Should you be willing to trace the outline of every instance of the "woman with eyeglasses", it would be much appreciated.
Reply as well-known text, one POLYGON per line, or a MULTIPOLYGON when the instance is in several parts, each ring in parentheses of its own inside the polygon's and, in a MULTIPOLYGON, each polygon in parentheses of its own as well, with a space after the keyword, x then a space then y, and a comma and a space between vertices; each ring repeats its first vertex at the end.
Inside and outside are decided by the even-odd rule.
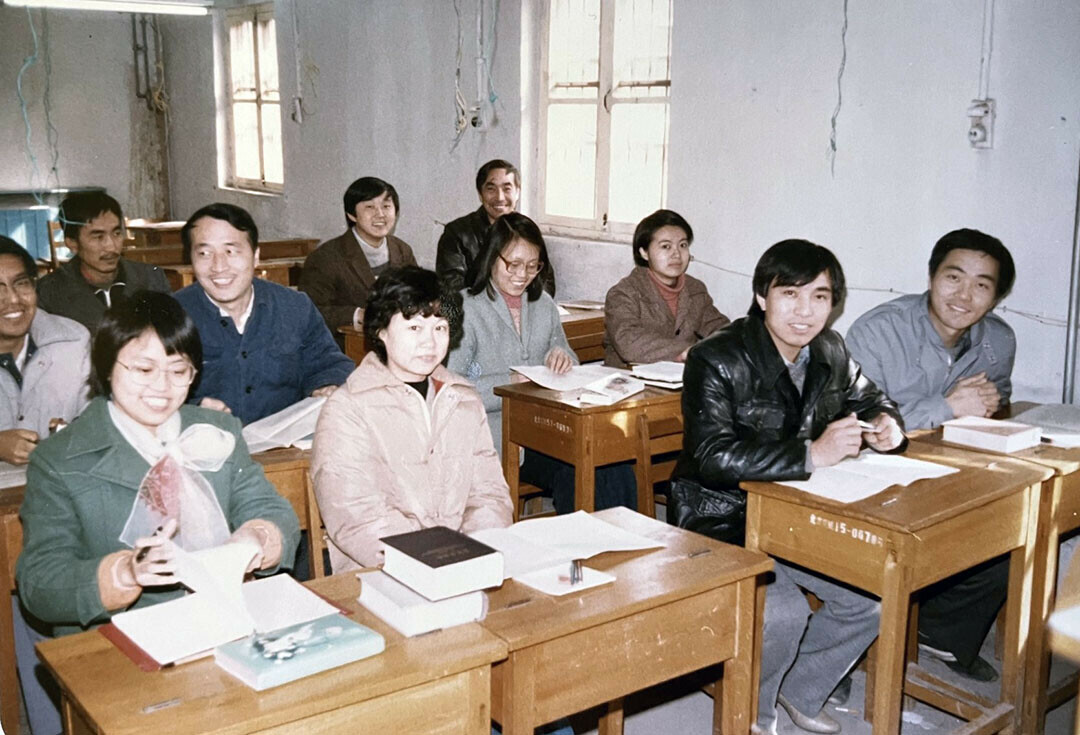
POLYGON ((609 290, 605 302, 605 364, 617 367, 668 360, 684 362, 690 347, 731 321, 717 310, 704 282, 685 274, 691 261, 690 246, 693 240, 693 232, 688 222, 675 211, 661 209, 645 217, 636 227, 632 242, 634 270, 609 290))
MULTIPOLYGON (((545 365, 557 373, 564 373, 579 363, 566 338, 555 301, 544 290, 537 276, 550 263, 541 231, 532 220, 513 211, 497 219, 491 227, 476 279, 464 297, 464 326, 461 344, 450 353, 448 367, 474 383, 482 397, 496 448, 501 451, 501 417, 502 399, 494 394, 494 387, 514 382, 509 367, 520 365, 545 365)), ((574 466, 539 453, 526 449, 520 480, 551 492, 556 510, 561 513, 574 511, 574 466)), ((597 469, 595 509, 624 505, 636 508, 636 485, 629 463, 597 469)))
POLYGON ((41 633, 55 636, 77 632, 107 622, 114 613, 158 603, 184 594, 174 575, 176 546, 190 550, 232 542, 248 542, 256 549, 247 571, 274 572, 280 564, 291 566, 299 537, 298 520, 289 503, 276 492, 246 448, 239 420, 225 413, 184 404, 201 368, 202 350, 197 330, 178 302, 165 294, 140 291, 107 311, 92 341, 90 384, 94 397, 77 420, 42 443, 31 454, 24 500, 20 512, 25 541, 16 569, 19 597, 41 633), (135 514, 150 512, 156 527, 145 528, 128 545, 119 539, 129 534, 135 514))

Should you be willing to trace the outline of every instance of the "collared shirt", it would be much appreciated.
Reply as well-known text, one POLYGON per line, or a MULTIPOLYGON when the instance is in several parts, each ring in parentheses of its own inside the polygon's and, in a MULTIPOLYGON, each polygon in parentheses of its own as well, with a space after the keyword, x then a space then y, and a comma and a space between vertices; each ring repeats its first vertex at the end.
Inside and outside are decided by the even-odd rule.
POLYGON ((957 344, 958 349, 951 350, 945 346, 929 317, 929 292, 918 295, 906 295, 880 305, 859 317, 847 331, 846 342, 853 358, 859 363, 864 374, 885 391, 899 406, 907 429, 933 428, 954 417, 946 398, 958 380, 985 372, 988 379, 997 386, 1003 406, 1007 404, 1011 395, 1011 373, 1015 357, 1016 341, 1013 329, 999 317, 991 313, 972 326, 957 344))
MULTIPOLYGON (((254 297, 254 288, 249 289, 248 302, 244 311, 238 319, 234 319, 234 323, 238 333, 243 334, 246 325, 252 313, 255 300, 254 297)), ((227 311, 223 306, 212 298, 204 291, 208 300, 218 308, 220 316, 225 317, 232 318, 232 314, 227 311)))
POLYGON ((23 374, 27 360, 33 355, 36 350, 36 346, 29 332, 25 336, 22 347, 18 353, 13 356, 12 353, 6 353, 0 354, 0 367, 8 371, 16 382, 20 388, 22 385, 23 374))

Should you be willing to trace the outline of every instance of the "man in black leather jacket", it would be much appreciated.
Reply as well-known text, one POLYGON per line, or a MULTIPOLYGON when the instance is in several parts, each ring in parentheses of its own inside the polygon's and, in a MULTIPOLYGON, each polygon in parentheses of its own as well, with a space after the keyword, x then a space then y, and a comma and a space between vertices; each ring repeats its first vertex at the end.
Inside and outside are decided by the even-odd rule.
MULTIPOLYGON (((477 172, 476 187, 481 203, 479 209, 447 223, 437 245, 436 271, 457 291, 474 285, 490 225, 503 214, 515 211, 520 194, 520 173, 514 165, 502 159, 495 159, 484 164, 477 172)), ((555 296, 555 277, 553 268, 549 262, 538 277, 549 295, 555 296)))
MULTIPOLYGON (((815 467, 826 467, 857 454, 864 443, 879 451, 901 451, 906 444, 898 409, 862 372, 849 355, 841 337, 825 327, 830 314, 844 296, 843 271, 832 252, 803 240, 786 240, 771 247, 758 262, 753 279, 754 301, 748 314, 690 349, 684 373, 683 406, 685 438, 668 507, 669 522, 733 543, 742 544, 745 519, 745 494, 737 486, 743 480, 768 481, 806 479, 815 467), (873 423, 874 432, 861 430, 859 420, 873 423)), ((878 634, 879 603, 872 598, 777 560, 774 580, 767 587, 757 732, 774 732, 778 702, 799 727, 815 732, 839 732, 840 725, 822 710, 827 697, 878 634), (812 592, 825 604, 812 615, 799 586, 812 592)))

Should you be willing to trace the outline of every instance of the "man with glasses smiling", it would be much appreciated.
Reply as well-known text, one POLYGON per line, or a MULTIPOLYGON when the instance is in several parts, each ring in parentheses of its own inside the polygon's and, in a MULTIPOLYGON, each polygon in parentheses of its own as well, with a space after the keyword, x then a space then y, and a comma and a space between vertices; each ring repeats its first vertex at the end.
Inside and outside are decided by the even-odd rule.
POLYGON ((0 460, 14 464, 25 464, 40 438, 48 435, 51 428, 74 419, 88 403, 89 347, 89 331, 73 320, 51 314, 37 308, 36 267, 33 259, 25 249, 9 238, 0 237, 0 382, 0 460))

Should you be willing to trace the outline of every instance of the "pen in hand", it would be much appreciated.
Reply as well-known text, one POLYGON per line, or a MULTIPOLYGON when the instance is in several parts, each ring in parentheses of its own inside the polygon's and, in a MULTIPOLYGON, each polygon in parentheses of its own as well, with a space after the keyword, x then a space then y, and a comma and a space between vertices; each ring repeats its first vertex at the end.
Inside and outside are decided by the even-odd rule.
MULTIPOLYGON (((135 556, 135 562, 138 563, 144 560, 152 547, 150 546, 140 546, 135 556)), ((159 525, 155 530, 151 537, 157 537, 165 526, 159 525)))

